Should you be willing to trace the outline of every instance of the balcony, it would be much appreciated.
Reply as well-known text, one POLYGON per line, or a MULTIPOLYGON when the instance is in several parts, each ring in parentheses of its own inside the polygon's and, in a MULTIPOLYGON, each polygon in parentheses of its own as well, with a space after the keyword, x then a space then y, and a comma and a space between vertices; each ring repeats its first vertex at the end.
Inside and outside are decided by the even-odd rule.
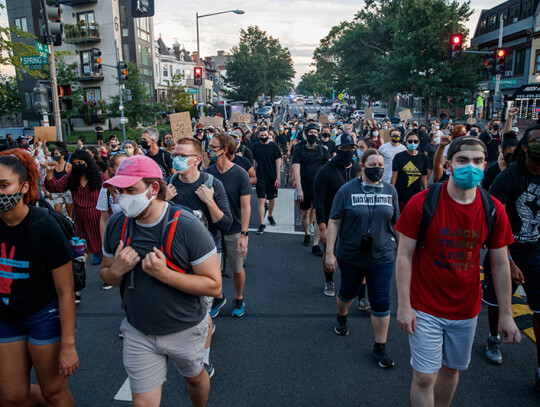
POLYGON ((104 77, 103 72, 83 72, 82 75, 77 77, 77 81, 82 82, 96 82, 103 81, 104 77))
POLYGON ((92 4, 96 4, 97 2, 97 0, 59 0, 59 4, 68 5, 66 6, 75 7, 82 6, 92 4))
POLYGON ((101 39, 99 33, 99 24, 95 22, 89 23, 88 24, 83 21, 79 21, 76 25, 68 24, 63 25, 65 40, 66 43, 75 44, 100 43, 101 39))

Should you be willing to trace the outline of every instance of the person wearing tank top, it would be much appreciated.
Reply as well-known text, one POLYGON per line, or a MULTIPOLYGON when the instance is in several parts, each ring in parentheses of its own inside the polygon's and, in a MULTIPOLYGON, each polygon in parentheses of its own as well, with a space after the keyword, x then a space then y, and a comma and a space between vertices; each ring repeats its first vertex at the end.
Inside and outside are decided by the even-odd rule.
MULTIPOLYGON (((62 213, 63 211, 63 206, 65 205, 68 216, 71 217, 73 208, 73 199, 70 190, 63 193, 54 193, 48 192, 47 198, 49 203, 54 207, 55 211, 62 213)), ((54 179, 60 180, 62 177, 71 172, 71 164, 67 162, 68 152, 63 148, 60 147, 55 149, 52 158, 58 163, 53 172, 54 179)))

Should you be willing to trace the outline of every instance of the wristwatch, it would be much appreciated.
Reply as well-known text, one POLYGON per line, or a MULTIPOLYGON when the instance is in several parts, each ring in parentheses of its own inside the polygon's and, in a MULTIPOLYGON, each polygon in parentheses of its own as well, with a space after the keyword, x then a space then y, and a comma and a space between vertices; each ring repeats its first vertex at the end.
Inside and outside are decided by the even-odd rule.
POLYGON ((241 235, 243 235, 247 237, 248 235, 248 231, 241 231, 241 233, 240 231, 241 235))

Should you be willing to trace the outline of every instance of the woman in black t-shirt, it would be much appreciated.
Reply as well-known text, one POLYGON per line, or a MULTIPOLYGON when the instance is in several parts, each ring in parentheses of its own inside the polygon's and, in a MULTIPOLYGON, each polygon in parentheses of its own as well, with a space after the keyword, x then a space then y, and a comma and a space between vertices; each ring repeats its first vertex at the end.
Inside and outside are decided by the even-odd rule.
POLYGON ((68 387, 68 378, 78 367, 78 357, 75 347, 75 304, 73 275, 71 263, 72 251, 57 221, 49 214, 45 220, 37 207, 27 205, 39 197, 38 183, 39 175, 33 159, 22 150, 14 149, 0 154, 0 285, 0 380, 0 405, 53 405, 74 406, 73 398, 68 387), (39 387, 30 384, 30 365, 35 367, 39 387), (46 224, 34 227, 30 235, 30 229, 38 218, 46 224))

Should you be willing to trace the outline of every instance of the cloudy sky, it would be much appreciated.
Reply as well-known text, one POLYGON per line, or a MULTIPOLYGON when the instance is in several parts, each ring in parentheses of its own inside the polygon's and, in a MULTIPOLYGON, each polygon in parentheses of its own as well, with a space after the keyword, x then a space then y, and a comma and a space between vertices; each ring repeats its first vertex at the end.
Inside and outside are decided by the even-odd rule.
MULTIPOLYGON (((312 54, 320 39, 324 37, 334 25, 346 20, 350 21, 362 6, 363 1, 343 0, 269 0, 261 2, 253 0, 208 0, 201 2, 182 0, 155 0, 154 32, 156 40, 160 34, 168 47, 177 41, 190 51, 196 50, 196 13, 205 14, 234 9, 244 10, 246 14, 240 15, 231 13, 199 19, 200 45, 202 56, 216 55, 217 50, 228 50, 238 42, 240 29, 245 29, 251 25, 257 25, 271 35, 278 38, 283 46, 289 48, 294 61, 296 73, 295 83, 299 80, 301 75, 309 70, 312 54)), ((487 0, 471 0, 475 13, 468 24, 470 31, 474 29, 481 9, 493 7, 494 2, 487 0)), ((0 14, 0 25, 7 25, 6 13, 2 10, 0 14)))

